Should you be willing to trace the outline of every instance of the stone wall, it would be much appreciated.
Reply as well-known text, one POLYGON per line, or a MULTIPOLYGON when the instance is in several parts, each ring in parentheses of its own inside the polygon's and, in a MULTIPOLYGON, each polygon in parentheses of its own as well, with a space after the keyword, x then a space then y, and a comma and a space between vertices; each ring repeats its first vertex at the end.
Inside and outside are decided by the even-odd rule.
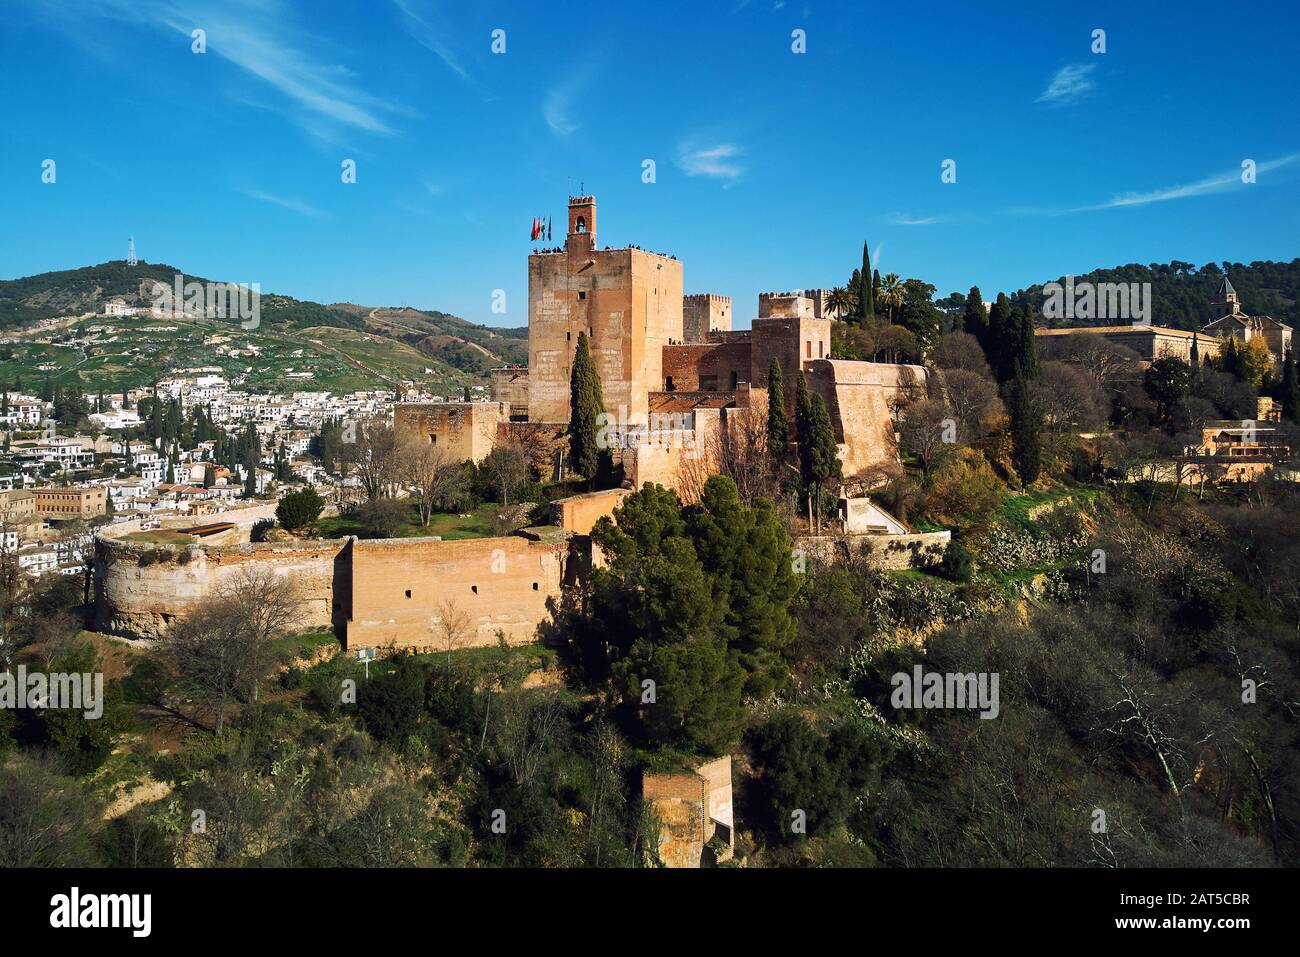
POLYGON ((844 360, 820 360, 807 363, 809 388, 824 397, 840 447, 844 477, 853 477, 877 468, 898 465, 891 404, 902 394, 913 388, 925 389, 926 373, 924 367, 844 360))
POLYGON ((551 504, 552 513, 551 520, 552 524, 576 535, 587 535, 598 520, 602 517, 612 517, 614 511, 632 491, 619 488, 577 495, 555 500, 551 504))
POLYGON ((99 536, 95 554, 96 628, 133 638, 159 639, 201 601, 248 568, 264 568, 293 579, 301 605, 298 621, 301 627, 332 627, 346 647, 446 648, 442 620, 449 607, 464 614, 467 623, 458 645, 469 647, 495 643, 499 631, 514 644, 534 640, 537 626, 548 617, 547 599, 558 598, 570 568, 590 568, 590 539, 573 539, 559 529, 545 540, 531 540, 521 535, 454 541, 427 539, 371 540, 340 539, 213 546, 162 546, 99 536))
POLYGON ((658 858, 665 866, 672 868, 694 868, 729 859, 734 851, 734 824, 732 800, 732 762, 728 754, 687 771, 676 773, 644 774, 643 779, 643 801, 654 812, 659 824, 658 858), (705 848, 717 836, 723 848, 716 856, 705 848))
POLYGON ((426 539, 368 540, 352 542, 350 563, 352 586, 350 614, 346 629, 346 647, 407 647, 433 650, 446 649, 445 619, 465 616, 466 632, 457 636, 460 648, 496 644, 498 631, 512 644, 534 640, 538 624, 548 616, 546 599, 559 598, 569 551, 569 542, 537 542, 514 536, 445 542, 426 539))
POLYGON ((740 383, 750 382, 752 362, 752 348, 750 342, 741 340, 718 343, 698 343, 668 346, 663 349, 663 375, 662 390, 668 392, 705 392, 734 391, 740 383))
POLYGON ((96 630, 140 638, 159 638, 201 601, 251 567, 270 568, 276 575, 292 577, 300 605, 298 620, 303 628, 335 625, 335 581, 340 573, 339 557, 346 543, 342 540, 247 544, 207 547, 201 545, 168 546, 108 539, 100 536, 95 545, 96 630))
MULTIPOLYGON (((1191 346, 1196 334, 1190 331, 1158 326, 1115 325, 1117 326, 1083 327, 1060 329, 1035 329, 1036 345, 1041 359, 1048 360, 1055 358, 1070 336, 1085 334, 1097 335, 1114 344, 1134 350, 1145 365, 1158 358, 1170 356, 1186 362, 1190 361, 1191 346)), ((1203 360, 1213 354, 1217 345, 1202 334, 1199 344, 1200 354, 1203 360)))
POLYGON ((506 366, 492 369, 489 373, 490 381, 490 396, 493 402, 504 402, 509 406, 511 417, 526 417, 528 410, 528 392, 529 376, 527 367, 506 366))
POLYGON ((684 297, 683 310, 683 343, 695 343, 705 341, 710 333, 731 331, 732 325, 732 303, 730 297, 713 294, 692 294, 684 297))
POLYGON ((400 440, 426 442, 446 450, 452 461, 480 461, 493 449, 500 424, 510 421, 510 407, 506 402, 488 402, 462 403, 400 403, 394 406, 394 428, 400 440))

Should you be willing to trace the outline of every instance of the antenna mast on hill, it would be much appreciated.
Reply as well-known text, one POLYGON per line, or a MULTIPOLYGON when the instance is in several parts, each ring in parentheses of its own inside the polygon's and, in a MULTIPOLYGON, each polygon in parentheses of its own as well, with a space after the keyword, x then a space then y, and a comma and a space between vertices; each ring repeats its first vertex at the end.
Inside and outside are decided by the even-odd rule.
POLYGON ((134 242, 134 238, 132 235, 128 240, 128 244, 127 265, 132 266, 136 266, 138 261, 136 255, 134 242))

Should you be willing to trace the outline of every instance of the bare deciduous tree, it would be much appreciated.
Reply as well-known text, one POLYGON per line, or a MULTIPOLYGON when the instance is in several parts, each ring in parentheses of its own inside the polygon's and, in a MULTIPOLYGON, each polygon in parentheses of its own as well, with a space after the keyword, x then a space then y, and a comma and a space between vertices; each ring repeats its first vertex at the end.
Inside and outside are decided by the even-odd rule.
POLYGON ((339 456, 346 473, 358 479, 368 502, 391 496, 399 480, 397 465, 399 454, 399 442, 393 425, 383 417, 371 417, 355 424, 355 441, 344 443, 341 447, 339 456))
POLYGON ((501 498, 502 505, 509 506, 511 495, 526 484, 530 476, 530 464, 526 453, 518 441, 508 440, 495 446, 480 464, 480 471, 489 486, 496 490, 501 498))
POLYGON ((451 669, 451 655, 453 648, 464 644, 473 634, 471 614, 453 599, 446 599, 439 604, 439 612, 431 626, 431 630, 441 634, 446 643, 447 653, 447 668, 449 674, 451 669))
POLYGON ((445 505, 464 484, 464 473, 459 463, 454 462, 445 448, 411 439, 402 445, 396 460, 396 470, 399 480, 410 492, 423 526, 428 526, 434 512, 445 505))
POLYGON ((271 672, 281 658, 272 640, 295 623, 299 606, 291 580, 269 569, 247 570, 203 601, 186 616, 166 642, 164 653, 178 674, 178 686, 213 715, 216 733, 221 734, 229 708, 236 700, 257 701, 259 685, 271 672))

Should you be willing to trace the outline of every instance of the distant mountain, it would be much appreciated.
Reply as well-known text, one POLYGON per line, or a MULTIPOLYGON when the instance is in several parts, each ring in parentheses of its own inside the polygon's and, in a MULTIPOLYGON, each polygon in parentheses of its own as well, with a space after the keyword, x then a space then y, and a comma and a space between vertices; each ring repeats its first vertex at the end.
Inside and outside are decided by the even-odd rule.
MULTIPOLYGON (((1212 305, 1225 272, 1241 297, 1243 310, 1250 315, 1266 315, 1300 328, 1300 258, 1288 262, 1258 261, 1247 264, 1227 262, 1198 266, 1174 260, 1168 264, 1130 264, 1109 269, 1100 269, 1074 277, 1075 284, 1085 281, 1095 283, 1151 283, 1153 306, 1152 322, 1157 325, 1193 330, 1218 317, 1212 305)), ((1010 295, 1016 303, 1029 302, 1041 318, 1044 284, 1036 284, 1010 295)), ((1063 326, 1097 324, 1095 319, 1061 320, 1063 326)), ((1065 276, 1053 280, 1064 284, 1065 276)))
MULTIPOLYGON (((324 326, 346 328, 392 338, 465 372, 481 373, 497 365, 526 362, 527 328, 496 329, 479 325, 446 313, 404 307, 397 309, 342 303, 328 305, 263 291, 261 298, 261 321, 269 326, 296 330, 324 326)), ((124 261, 111 261, 99 265, 44 273, 12 280, 0 280, 0 330, 18 328, 50 317, 102 312, 105 302, 120 297, 128 306, 147 307, 153 303, 151 291, 154 281, 171 286, 179 272, 188 281, 209 282, 170 265, 142 262, 132 267, 124 261)))

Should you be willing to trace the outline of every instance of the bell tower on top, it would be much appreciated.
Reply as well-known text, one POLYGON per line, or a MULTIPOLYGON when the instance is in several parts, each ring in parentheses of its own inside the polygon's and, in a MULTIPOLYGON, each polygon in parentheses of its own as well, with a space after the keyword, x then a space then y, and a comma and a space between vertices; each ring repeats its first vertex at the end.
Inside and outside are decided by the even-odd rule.
POLYGON ((566 249, 577 252, 590 253, 595 247, 596 215, 596 202, 593 195, 570 196, 568 207, 568 234, 566 240, 566 249))

